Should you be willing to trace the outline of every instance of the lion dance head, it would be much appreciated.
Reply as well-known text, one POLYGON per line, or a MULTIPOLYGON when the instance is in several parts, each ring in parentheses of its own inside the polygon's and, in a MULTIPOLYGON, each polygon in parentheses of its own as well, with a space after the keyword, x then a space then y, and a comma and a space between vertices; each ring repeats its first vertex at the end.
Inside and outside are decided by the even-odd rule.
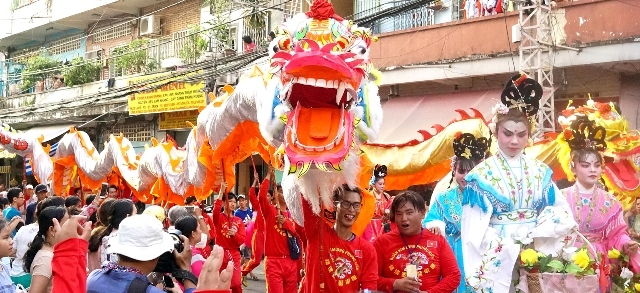
POLYGON ((373 67, 369 58, 370 45, 376 40, 368 29, 362 28, 334 14, 333 6, 325 0, 314 1, 310 11, 305 14, 298 14, 277 29, 276 37, 269 45, 271 60, 270 72, 274 76, 268 83, 259 110, 260 131, 267 141, 278 149, 278 155, 282 159, 285 173, 282 184, 285 198, 297 221, 301 221, 299 194, 303 193, 316 213, 320 212, 320 197, 324 206, 331 206, 333 189, 344 183, 355 186, 359 165, 360 146, 364 141, 376 139, 382 119, 382 111, 375 81, 378 73, 373 67))

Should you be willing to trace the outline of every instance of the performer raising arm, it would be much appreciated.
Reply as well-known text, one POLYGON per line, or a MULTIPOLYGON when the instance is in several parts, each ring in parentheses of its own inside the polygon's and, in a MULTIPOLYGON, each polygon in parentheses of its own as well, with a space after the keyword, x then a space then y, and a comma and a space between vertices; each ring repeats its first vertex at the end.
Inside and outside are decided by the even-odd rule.
POLYGON ((273 167, 269 167, 269 172, 260 187, 259 196, 259 210, 263 213, 265 224, 265 271, 267 286, 270 293, 291 293, 297 291, 299 269, 297 259, 291 257, 289 243, 289 237, 294 237, 299 245, 299 241, 296 234, 294 222, 292 221, 283 198, 278 197, 276 206, 271 205, 267 196, 267 191, 270 184, 270 180, 275 177, 274 171, 273 167))
POLYGON ((232 260, 234 264, 233 276, 231 282, 231 289, 233 293, 242 293, 240 259, 239 246, 244 243, 246 237, 244 224, 241 219, 233 215, 235 199, 233 193, 225 194, 226 185, 223 181, 221 185, 220 194, 214 204, 213 211, 213 219, 217 236, 217 244, 225 250, 225 257, 224 262, 232 260), (222 209, 223 201, 225 205, 224 210, 222 209))
POLYGON ((352 233, 351 228, 358 216, 361 207, 362 196, 360 188, 351 188, 345 184, 334 191, 334 196, 336 215, 336 221, 334 227, 329 227, 321 217, 314 214, 308 202, 303 199, 304 226, 307 239, 305 269, 305 275, 302 292, 337 292, 352 293, 367 289, 376 291, 378 275, 376 253, 371 243, 352 233))

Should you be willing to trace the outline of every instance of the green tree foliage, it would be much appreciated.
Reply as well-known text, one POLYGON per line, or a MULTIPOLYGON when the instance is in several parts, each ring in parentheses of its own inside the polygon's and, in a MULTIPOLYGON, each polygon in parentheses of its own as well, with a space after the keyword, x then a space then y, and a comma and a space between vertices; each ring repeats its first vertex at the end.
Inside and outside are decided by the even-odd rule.
POLYGON ((41 49, 37 55, 32 57, 28 59, 24 69, 22 72, 22 84, 21 88, 23 92, 28 90, 35 86, 37 81, 44 81, 45 79, 54 75, 60 74, 60 63, 51 57, 46 49, 41 49))
POLYGON ((264 7, 268 5, 270 1, 260 0, 245 0, 245 2, 250 3, 252 7, 250 10, 246 10, 244 14, 244 24, 248 27, 252 29, 264 29, 266 26, 266 19, 268 19, 268 11, 265 9, 258 8, 258 6, 264 7))
POLYGON ((137 39, 127 45, 127 46, 118 48, 114 50, 116 70, 122 71, 126 74, 146 73, 157 69, 157 62, 149 57, 148 58, 146 47, 147 49, 150 43, 148 39, 137 39))
POLYGON ((217 42, 216 46, 214 46, 218 51, 222 51, 225 49, 231 48, 231 39, 229 29, 229 18, 233 2, 230 0, 205 0, 205 4, 210 6, 210 11, 214 19, 206 23, 211 27, 208 31, 217 42))
POLYGON ((187 41, 184 46, 179 53, 180 58, 184 59, 188 63, 194 62, 207 48, 207 40, 203 39, 200 33, 200 28, 199 24, 194 26, 190 26, 188 33, 187 41))
POLYGON ((99 80, 99 75, 101 70, 101 66, 95 63, 90 61, 85 61, 82 57, 78 57, 72 60, 72 66, 66 69, 64 75, 64 80, 66 85, 70 87, 75 85, 79 85, 99 80))

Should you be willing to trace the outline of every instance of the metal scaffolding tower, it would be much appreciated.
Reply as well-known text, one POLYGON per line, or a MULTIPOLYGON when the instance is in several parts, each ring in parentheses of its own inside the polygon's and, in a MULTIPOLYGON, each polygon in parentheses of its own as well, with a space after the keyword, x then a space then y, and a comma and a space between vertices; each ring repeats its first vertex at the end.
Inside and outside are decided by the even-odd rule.
POLYGON ((521 33, 521 37, 519 49, 520 70, 539 82, 542 86, 543 90, 543 95, 540 101, 540 106, 537 117, 537 124, 532 137, 534 141, 540 140, 545 132, 555 132, 554 91, 555 93, 553 74, 553 52, 552 19, 551 6, 547 2, 552 2, 549 0, 531 0, 521 4, 519 11, 519 22, 521 33))

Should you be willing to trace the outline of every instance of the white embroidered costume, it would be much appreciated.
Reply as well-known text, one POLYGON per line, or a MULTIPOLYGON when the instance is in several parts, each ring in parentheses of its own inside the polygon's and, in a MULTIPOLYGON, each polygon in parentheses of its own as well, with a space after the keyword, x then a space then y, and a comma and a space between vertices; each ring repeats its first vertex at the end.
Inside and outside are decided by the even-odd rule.
MULTIPOLYGON (((461 224, 465 273, 468 284, 477 292, 491 292, 498 293, 509 292, 512 286, 512 275, 520 250, 520 243, 528 244, 532 242, 529 232, 536 227, 538 215, 546 209, 559 215, 570 213, 567 201, 551 179, 552 172, 549 167, 537 160, 529 158, 522 154, 508 159, 500 150, 497 154, 476 166, 466 177, 467 183, 463 197, 462 226, 461 224)), ((536 248, 539 241, 542 247, 555 247, 552 243, 559 242, 575 225, 559 228, 563 231, 550 229, 546 234, 537 229, 536 248)), ((545 253, 554 253, 552 250, 545 253)))

